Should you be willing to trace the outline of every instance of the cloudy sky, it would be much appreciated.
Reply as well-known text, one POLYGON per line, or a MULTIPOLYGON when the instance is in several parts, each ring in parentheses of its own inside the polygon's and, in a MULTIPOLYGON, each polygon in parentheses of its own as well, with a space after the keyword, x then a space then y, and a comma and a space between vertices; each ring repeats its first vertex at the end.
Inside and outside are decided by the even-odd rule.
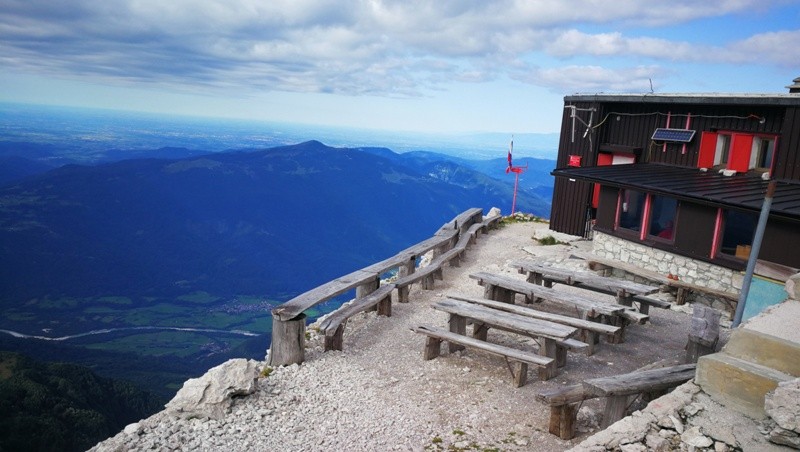
POLYGON ((800 0, 429 0, 0 0, 0 101, 79 106, 393 130, 448 132, 558 132, 564 96, 575 93, 648 92, 670 92, 786 92, 785 86, 800 74, 800 0))

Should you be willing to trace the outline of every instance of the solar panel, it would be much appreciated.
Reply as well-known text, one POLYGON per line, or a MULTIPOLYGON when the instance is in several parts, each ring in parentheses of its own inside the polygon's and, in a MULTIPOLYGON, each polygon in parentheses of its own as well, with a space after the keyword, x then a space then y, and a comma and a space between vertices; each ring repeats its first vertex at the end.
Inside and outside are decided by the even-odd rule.
POLYGON ((686 142, 691 141, 695 133, 695 130, 687 129, 657 128, 654 132, 651 139, 657 141, 686 142))

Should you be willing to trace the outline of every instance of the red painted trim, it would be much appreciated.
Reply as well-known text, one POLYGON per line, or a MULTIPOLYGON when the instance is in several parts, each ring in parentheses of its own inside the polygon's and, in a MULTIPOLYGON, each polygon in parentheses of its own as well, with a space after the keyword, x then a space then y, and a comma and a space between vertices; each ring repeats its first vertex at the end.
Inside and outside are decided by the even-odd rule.
MULTIPOLYGON (((666 126, 664 127, 668 128, 670 127, 671 117, 671 112, 668 112, 666 120, 666 126)), ((666 152, 667 147, 667 143, 665 141, 662 146, 662 152, 666 152)))
POLYGON ((754 135, 748 134, 740 134, 736 133, 732 135, 731 142, 731 148, 727 168, 740 172, 748 172, 750 161, 752 150, 754 135))
POLYGON ((715 258, 719 252, 722 236, 723 210, 718 207, 715 223, 714 235, 713 238, 710 253, 710 258, 715 258))
POLYGON ((620 229, 619 228, 620 221, 619 221, 622 202, 622 195, 624 190, 620 189, 618 192, 618 197, 615 215, 614 224, 614 230, 620 229))
MULTIPOLYGON (((687 131, 690 127, 691 121, 691 113, 687 113, 687 116, 685 128, 687 131)), ((681 154, 686 154, 687 148, 687 144, 683 142, 682 150, 681 154)))
POLYGON ((640 226, 640 240, 643 241, 647 238, 649 227, 651 212, 651 204, 652 194, 646 193, 645 200, 644 209, 640 226))
POLYGON ((714 132, 706 132, 702 132, 697 164, 698 168, 710 168, 714 166, 714 161, 716 149, 716 145, 718 134, 714 132))

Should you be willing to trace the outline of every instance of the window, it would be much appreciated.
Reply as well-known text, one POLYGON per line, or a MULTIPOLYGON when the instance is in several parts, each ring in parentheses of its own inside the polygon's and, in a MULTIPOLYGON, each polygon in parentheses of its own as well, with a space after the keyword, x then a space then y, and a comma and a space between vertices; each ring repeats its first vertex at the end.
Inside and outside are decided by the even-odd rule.
POLYGON ((670 241, 674 241, 674 230, 678 208, 678 203, 677 199, 654 195, 651 195, 650 208, 649 235, 655 238, 670 241))
POLYGON ((702 132, 698 159, 698 168, 730 169, 739 172, 746 172, 750 170, 761 172, 770 171, 776 147, 776 137, 769 135, 758 135, 730 132, 702 132))
POLYGON ((717 137, 714 158, 714 167, 726 167, 728 163, 729 159, 730 149, 730 141, 731 135, 719 134, 717 137))
POLYGON ((768 171, 771 169, 776 140, 774 138, 760 137, 754 137, 749 168, 759 171, 768 171))
POLYGON ((624 189, 620 191, 620 196, 618 206, 617 225, 619 228, 626 229, 633 231, 640 231, 644 215, 646 195, 644 193, 632 190, 624 189))
POLYGON ((732 210, 721 210, 721 223, 718 227, 717 233, 720 245, 718 251, 719 254, 746 260, 748 258, 758 220, 757 214, 732 210))

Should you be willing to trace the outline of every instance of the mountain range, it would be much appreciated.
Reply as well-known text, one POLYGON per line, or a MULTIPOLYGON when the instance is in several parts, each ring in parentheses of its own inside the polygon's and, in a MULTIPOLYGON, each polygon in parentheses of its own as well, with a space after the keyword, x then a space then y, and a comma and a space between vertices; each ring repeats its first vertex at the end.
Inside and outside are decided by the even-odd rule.
MULTIPOLYGON (((513 193, 513 176, 505 173, 506 160, 474 161, 428 152, 397 153, 385 148, 333 148, 316 141, 264 149, 204 153, 179 147, 104 154, 105 158, 89 164, 63 164, 64 155, 54 157, 52 147, 24 144, 18 148, 32 152, 15 155, 12 143, 0 147, 0 157, 21 163, 5 171, 6 183, 0 186, 0 329, 17 334, 0 339, 1 348, 30 351, 50 360, 67 355, 71 361, 90 365, 103 376, 125 377, 164 396, 175 390, 183 381, 234 355, 260 359, 269 344, 270 308, 317 285, 387 257, 427 237, 461 211, 471 207, 508 209, 513 193), (108 155, 134 157, 108 162, 108 155)), ((520 159, 515 165, 529 164, 530 171, 521 177, 517 209, 544 217, 548 216, 553 162, 520 159)), ((309 313, 312 318, 336 307, 336 302, 309 313)))

